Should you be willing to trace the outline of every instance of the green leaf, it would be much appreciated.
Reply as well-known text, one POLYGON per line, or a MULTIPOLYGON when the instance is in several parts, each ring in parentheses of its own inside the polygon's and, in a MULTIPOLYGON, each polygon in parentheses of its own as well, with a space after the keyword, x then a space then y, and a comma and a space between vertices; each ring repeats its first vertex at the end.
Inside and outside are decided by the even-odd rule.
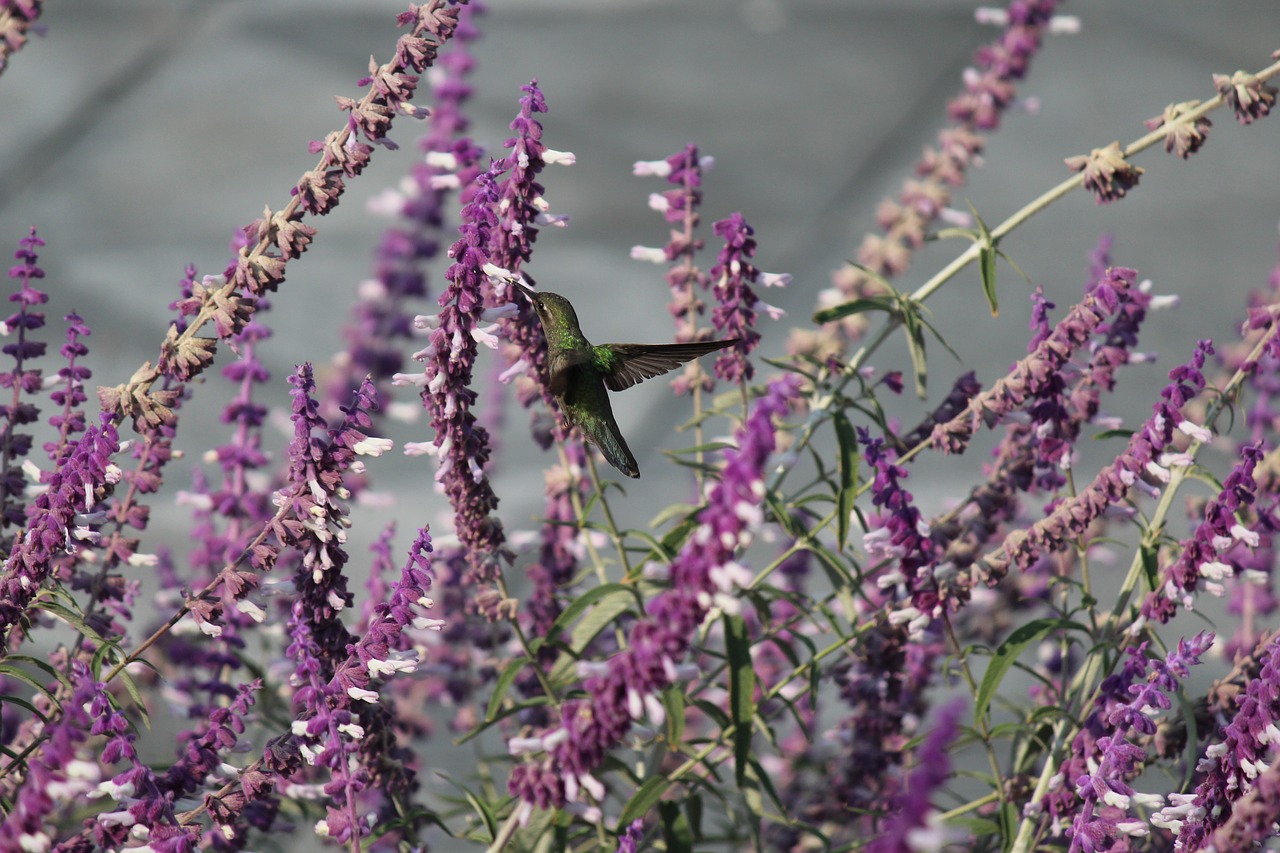
POLYGON ((619 825, 625 827, 635 820, 644 816, 654 804, 658 802, 662 796, 671 785, 671 781, 666 776, 658 776, 649 779, 645 784, 640 787, 623 809, 619 821, 619 825))
POLYGON ((850 421, 843 411, 836 411, 832 417, 839 448, 839 488, 837 496, 837 545, 839 551, 843 551, 846 545, 851 521, 853 504, 857 494, 857 480, 859 460, 857 437, 850 421))
POLYGON ((486 722, 493 722, 495 715, 500 708, 508 690, 524 666, 531 661, 528 657, 521 656, 508 664, 504 669, 495 683, 490 698, 486 711, 485 718, 486 722))
POLYGON ((991 702, 1004 677, 1027 647, 1038 642, 1051 633, 1058 630, 1080 630, 1087 634, 1089 630, 1079 623, 1064 619, 1045 618, 1032 621, 1018 628, 1002 643, 993 656, 984 675, 975 701, 974 720, 981 720, 986 716, 991 702))
POLYGON ((976 837, 988 836, 997 834, 1000 830, 999 823, 988 819, 968 817, 959 817, 946 821, 946 825, 953 825, 963 830, 966 834, 976 837))
POLYGON ((658 810, 661 823, 662 834, 667 850, 671 853, 693 853, 693 836, 687 819, 682 811, 678 802, 672 801, 665 801, 658 804, 658 810))
POLYGON ((750 652, 750 640, 745 621, 741 616, 726 614, 723 618, 728 666, 729 686, 729 706, 734 726, 733 741, 735 764, 735 775, 739 788, 743 787, 750 758, 753 729, 755 678, 750 652))
POLYGON ((1012 847, 1017 836, 1020 817, 1020 810, 1012 801, 1003 803, 997 815, 1001 825, 1001 836, 1002 851, 1008 852, 1012 847))
MULTIPOLYGON (((627 585, 612 583, 593 588, 571 602, 557 618, 547 632, 547 637, 553 639, 568 631, 569 627, 590 608, 599 602, 607 600, 615 603, 606 610, 611 610, 618 599, 624 600, 626 605, 623 610, 635 603, 635 594, 633 589, 627 585)), ((581 625, 574 629, 572 637, 576 644, 581 625)), ((576 651, 580 651, 583 646, 571 645, 576 651)), ((613 616, 622 610, 613 610, 613 616)), ((593 632, 587 641, 594 637, 593 632)))
POLYGON ((819 324, 830 322, 861 313, 873 311, 884 311, 892 314, 896 312, 895 300, 891 297, 885 297, 881 296, 856 299, 845 303, 818 311, 813 316, 813 322, 819 324))
POLYGON ((679 744, 683 739, 685 724, 685 699, 683 690, 675 686, 670 686, 663 691, 663 702, 666 720, 668 743, 673 744, 679 744))
POLYGON ((1151 545, 1144 545, 1140 547, 1141 566, 1148 590, 1158 589, 1160 585, 1160 575, 1158 557, 1156 548, 1151 545))
POLYGON ((56 695, 42 683, 25 670, 8 662, 0 663, 0 675, 5 675, 22 682, 52 700, 56 695))
POLYGON ((979 265, 982 287, 993 317, 998 317, 999 313, 998 309, 996 287, 996 275, 997 245, 989 230, 971 204, 970 209, 976 221, 979 236, 977 241, 980 247, 979 265))
POLYGON ((49 600, 45 599, 40 601, 34 606, 65 622, 77 632, 99 645, 105 643, 100 635, 85 622, 82 615, 49 600))
POLYGON ((914 373, 916 394, 922 399, 926 397, 927 370, 927 364, 922 322, 916 310, 914 306, 902 313, 905 334, 914 373))
POLYGON ((637 606, 635 587, 622 584, 607 584, 592 590, 592 594, 604 590, 604 594, 597 596, 597 605, 579 622, 570 635, 570 648, 576 653, 582 652, 591 641, 620 615, 637 606))

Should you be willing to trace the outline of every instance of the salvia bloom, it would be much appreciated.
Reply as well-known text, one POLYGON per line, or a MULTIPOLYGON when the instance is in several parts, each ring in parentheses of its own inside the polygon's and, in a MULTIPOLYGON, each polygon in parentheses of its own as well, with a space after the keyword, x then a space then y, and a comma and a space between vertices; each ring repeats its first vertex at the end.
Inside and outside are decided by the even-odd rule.
POLYGON ((1214 86, 1224 98, 1235 114, 1240 124, 1247 125, 1259 118, 1267 116, 1274 105, 1277 89, 1256 76, 1244 71, 1238 71, 1229 77, 1225 75, 1213 74, 1214 86))
MULTIPOLYGON (((491 263, 501 269, 504 282, 519 275, 522 268, 530 259, 540 226, 551 225, 565 227, 567 216, 552 214, 537 175, 550 163, 572 165, 576 159, 571 153, 549 150, 542 141, 543 127, 535 116, 548 110, 544 96, 535 79, 521 88, 525 94, 520 100, 520 112, 509 126, 516 134, 503 144, 512 152, 502 161, 510 172, 500 185, 499 219, 493 237, 491 263)), ((496 307, 509 301, 511 306, 501 325, 505 356, 511 365, 501 376, 502 381, 517 375, 517 396, 526 408, 541 399, 546 411, 556 412, 554 399, 548 390, 547 355, 544 332, 528 299, 513 293, 510 284, 505 284, 503 296, 492 295, 489 302, 496 307)), ((553 440, 563 440, 566 436, 558 421, 547 431, 543 412, 535 411, 532 416, 534 438, 547 450, 553 440)))
MULTIPOLYGON (((698 325, 706 310, 700 293, 709 286, 709 277, 697 264, 696 256, 705 243, 695 234, 701 219, 700 213, 703 173, 714 165, 714 158, 700 155, 697 147, 691 143, 683 149, 661 161, 639 161, 633 165, 633 175, 665 178, 675 188, 650 195, 649 206, 663 214, 665 220, 672 225, 668 243, 657 249, 638 245, 631 248, 631 256, 635 259, 669 264, 665 277, 672 294, 668 309, 675 321, 675 342, 688 342, 709 339, 709 330, 698 325)), ((708 392, 714 387, 714 381, 696 359, 689 362, 671 384, 677 395, 691 394, 695 387, 708 392)))
POLYGON ((1166 623, 1173 616, 1179 601, 1190 610, 1201 577, 1221 595, 1223 582, 1237 574, 1237 569, 1224 561, 1227 552, 1240 541, 1251 547, 1260 544, 1260 534, 1241 525, 1236 519, 1237 514, 1254 503, 1258 489, 1252 473, 1264 454, 1260 443, 1243 447, 1240 460, 1227 477, 1219 494, 1205 507, 1203 520, 1196 528, 1192 537, 1180 543, 1180 557, 1164 571, 1159 587, 1148 594, 1142 605, 1142 614, 1145 619, 1166 623))
POLYGON ((1198 102, 1192 101, 1168 105, 1161 115, 1148 119, 1145 123, 1149 129, 1166 128, 1165 150, 1186 160, 1201 148, 1206 140, 1207 133, 1212 123, 1205 115, 1192 120, 1183 117, 1197 106, 1198 102))
MULTIPOLYGON (((753 230, 739 212, 734 214, 713 224, 713 233, 725 241, 717 262, 710 272, 711 287, 717 303, 712 315, 712 323, 721 339, 736 338, 738 343, 722 351, 715 362, 715 375, 729 382, 748 382, 754 375, 754 366, 746 357, 759 345, 760 335, 754 328, 758 305, 775 317, 782 316, 780 311, 762 302, 750 285, 764 282, 768 274, 762 274, 751 262, 757 248, 753 230)), ((769 280, 784 284, 789 277, 772 276, 769 280)))
MULTIPOLYGON (((1177 837, 1176 849, 1182 851, 1202 850, 1213 832, 1226 823, 1240 805, 1239 801, 1253 789, 1255 784, 1274 764, 1273 752, 1280 735, 1276 722, 1280 715, 1280 638, 1272 637, 1263 651, 1259 675, 1248 682, 1233 718, 1206 749, 1196 768, 1203 775, 1193 795, 1177 795, 1170 798, 1171 803, 1152 817, 1152 824, 1172 830, 1177 837)), ((1270 799, 1274 790, 1272 779, 1267 777, 1259 796, 1270 799)), ((1249 849, 1248 845, 1237 848, 1217 847, 1218 853, 1233 849, 1249 849)))
POLYGON ((1108 278, 1097 285, 1035 348, 1027 357, 1019 361, 1009 375, 996 382, 990 390, 974 396, 963 411, 949 422, 935 426, 931 438, 932 445, 949 453, 960 452, 981 424, 992 425, 1023 405, 1027 399, 1053 383, 1075 349, 1086 343, 1108 314, 1115 314, 1127 299, 1136 273, 1130 269, 1113 267, 1108 278))
POLYGON ((0 636, 9 631, 21 618, 55 568, 55 563, 59 556, 77 550, 72 537, 78 515, 88 522, 93 511, 120 479, 121 472, 111 459, 120 449, 117 431, 108 417, 104 416, 100 425, 89 427, 77 442, 65 460, 51 475, 47 490, 38 496, 28 511, 28 523, 23 535, 0 570, 0 636))
POLYGON ((509 742, 512 753, 543 749, 544 758, 517 765, 512 772, 508 790, 525 801, 525 814, 533 806, 543 809, 580 801, 584 792, 597 803, 604 797, 604 786, 592 774, 636 720, 646 715, 657 723, 665 717, 658 695, 672 681, 698 627, 716 599, 733 597, 741 581, 742 567, 735 562, 736 553, 749 545, 763 521, 763 468, 776 445, 774 419, 783 416, 801 388, 798 377, 789 375, 772 383, 736 436, 735 448, 726 451, 720 481, 710 488, 706 507, 698 516, 698 527, 669 567, 670 588, 651 602, 645 615, 631 628, 625 649, 609 661, 606 669, 588 678, 584 686, 590 697, 564 702, 559 728, 539 738, 509 742))
POLYGON ((1085 189, 1093 193, 1098 204, 1105 204, 1124 197, 1130 189, 1138 184, 1139 178, 1145 170, 1128 162, 1117 140, 1104 148, 1093 149, 1089 155, 1078 155, 1064 159, 1065 163, 1072 171, 1084 173, 1083 182, 1085 189))
POLYGON ((1077 810, 1072 827, 1070 853, 1086 853, 1114 849, 1124 836, 1146 835, 1148 831, 1145 822, 1132 816, 1130 810, 1134 801, 1143 799, 1129 784, 1141 771, 1147 753, 1129 738, 1151 737, 1156 731, 1155 715, 1172 707, 1171 696, 1179 690, 1179 679, 1188 678, 1190 666, 1200 663, 1200 658, 1213 644, 1215 638, 1212 632, 1201 632, 1190 640, 1180 639, 1177 648, 1164 660, 1146 657, 1146 644, 1128 651, 1136 666, 1125 671, 1131 680, 1127 689, 1128 701, 1111 707, 1105 719, 1105 733, 1096 740, 1097 753, 1089 757, 1089 771, 1072 780, 1083 806, 1077 810))
POLYGON ((939 813, 930 801, 931 795, 950 778, 951 764, 948 749, 957 736, 959 718, 964 709, 963 702, 954 701, 940 711, 934 727, 925 737, 917 752, 917 766, 912 770, 890 809, 890 816, 866 849, 867 853, 904 853, 908 851, 924 849, 940 849, 946 841, 939 830, 934 828, 931 822, 939 813))
POLYGON ((1173 440, 1175 430, 1203 441, 1209 437, 1206 429, 1184 418, 1180 409, 1206 386, 1202 371, 1207 356, 1214 351, 1208 340, 1199 342, 1191 362, 1169 372, 1171 381, 1161 392, 1161 400, 1153 406, 1154 413, 1131 438, 1124 453, 1100 472, 1082 493, 1060 503, 1049 516, 1026 530, 1015 531, 1006 538, 1002 555, 987 556, 984 560, 993 577, 1003 576, 1011 562, 1025 568, 1045 553, 1062 549, 1071 536, 1080 534, 1109 507, 1121 501, 1132 486, 1145 476, 1167 478, 1168 470, 1159 463, 1159 455, 1173 440))
POLYGON ((370 211, 396 216, 398 220, 383 231, 375 257, 373 277, 361 283, 344 333, 348 346, 335 362, 335 375, 328 384, 327 416, 355 390, 364 376, 370 374, 379 390, 385 390, 389 380, 403 369, 405 343, 414 336, 412 303, 427 298, 426 265, 439 254, 448 200, 460 189, 469 185, 479 171, 480 149, 463 137, 471 122, 463 110, 473 91, 467 80, 476 63, 468 47, 480 36, 473 19, 481 12, 478 2, 460 8, 456 29, 447 49, 440 54, 434 70, 441 73, 427 78, 432 85, 432 107, 426 119, 427 131, 416 145, 426 156, 412 165, 405 180, 395 189, 387 189, 369 203, 370 211))
POLYGON ((488 431, 478 425, 472 410, 478 394, 470 387, 484 311, 484 286, 489 276, 485 272, 496 237, 500 196, 497 180, 504 168, 500 161, 477 179, 474 196, 464 208, 460 236, 448 252, 454 261, 446 274, 449 284, 439 299, 442 308, 424 355, 426 362, 422 399, 431 414, 435 437, 428 448, 440 463, 435 478, 454 509, 456 531, 467 550, 477 580, 492 581, 496 576, 498 558, 502 557, 505 534, 494 512, 499 502, 484 472, 490 455, 488 431))

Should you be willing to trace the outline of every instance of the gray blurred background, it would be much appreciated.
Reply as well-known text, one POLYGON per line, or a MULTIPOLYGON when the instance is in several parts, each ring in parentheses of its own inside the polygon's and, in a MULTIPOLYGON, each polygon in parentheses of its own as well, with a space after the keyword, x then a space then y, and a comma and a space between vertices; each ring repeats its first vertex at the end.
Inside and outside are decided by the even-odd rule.
MULTIPOLYGON (((805 324, 833 269, 853 255, 882 198, 893 194, 941 125, 975 49, 999 32, 975 23, 971 3, 787 0, 513 2, 488 2, 470 108, 475 139, 498 152, 524 83, 536 77, 547 98, 545 144, 578 155, 573 168, 552 167, 541 176, 553 211, 572 216, 570 228, 543 230, 529 270, 541 286, 573 298, 588 336, 597 342, 670 339, 663 268, 629 260, 630 246, 663 244, 668 226, 645 203, 665 182, 630 176, 633 161, 664 158, 692 141, 717 161, 704 186, 704 270, 715 262, 711 222, 739 210, 756 229, 759 267, 795 276, 791 290, 763 295, 791 312, 783 321, 761 320, 763 355, 782 355, 790 327, 805 324)), ((356 96, 370 54, 385 62, 395 44, 398 2, 53 1, 41 22, 48 31, 16 56, 0 79, 0 244, 9 255, 32 224, 39 228, 52 340, 61 343, 60 317, 73 308, 88 320, 94 383, 117 384, 158 352, 185 264, 220 272, 232 230, 287 202, 289 187, 317 160, 305 147, 343 122, 332 95, 356 96)), ((1064 312, 1079 295, 1088 253, 1104 230, 1116 234, 1114 258, 1183 300, 1180 309, 1151 316, 1140 349, 1161 354, 1156 366, 1132 368, 1110 411, 1143 418, 1168 369, 1188 357, 1196 337, 1234 341, 1248 290, 1262 286, 1276 257, 1280 194, 1280 115, 1243 128, 1219 110, 1205 149, 1186 163, 1154 148, 1136 161, 1147 171, 1129 198, 1104 208, 1075 193, 1013 234, 1002 246, 1064 312)), ((1280 6, 1270 0, 1062 3, 1060 13, 1081 17, 1080 34, 1050 37, 1018 94, 1039 99, 1039 113, 1012 112, 988 139, 985 165, 955 197, 994 224, 1067 176, 1063 158, 1146 133, 1141 123, 1172 102, 1213 96, 1211 74, 1262 68, 1279 44, 1280 6)), ((320 233, 272 300, 275 337, 261 350, 273 373, 273 400, 287 407, 286 375, 298 361, 330 362, 357 283, 367 277, 383 220, 365 213, 367 199, 398 182, 414 158, 421 126, 401 118, 392 133, 400 152, 380 151, 331 216, 309 221, 320 233)), ((986 383, 1025 352, 1029 286, 1008 267, 1001 267, 1001 317, 992 319, 970 269, 930 301, 942 333, 986 383)), ((644 527, 659 507, 688 497, 688 482, 667 475, 659 450, 689 441, 673 432, 687 406, 656 379, 614 398, 617 416, 646 476, 614 504, 621 526, 644 527)), ((526 437, 524 414, 511 411, 495 480, 508 530, 529 527, 541 508, 543 457, 526 437)), ((434 462, 396 456, 369 462, 377 486, 400 491, 401 552, 417 523, 441 521, 444 502, 430 491, 434 462)), ((228 436, 217 415, 234 390, 212 371, 184 413, 180 441, 191 459, 228 436)), ((941 504, 953 479, 972 480, 983 460, 972 457, 930 466, 911 486, 925 505, 941 504)), ((930 400, 923 405, 906 394, 893 411, 907 423, 938 402, 961 367, 934 346, 930 400)), ((920 253, 899 287, 915 288, 965 246, 947 241, 920 253)), ((155 537, 185 549, 184 510, 157 508, 155 537)), ((352 553, 377 532, 382 512, 358 508, 352 553)), ((873 360, 882 370, 910 368, 897 341, 873 360)), ((425 424, 396 437, 428 440, 425 424)))
MULTIPOLYGON (((690 141, 718 161, 706 180, 703 213, 707 269, 715 262, 710 222, 740 210, 756 230, 760 268, 795 275, 791 290, 764 294, 791 312, 783 321, 762 320, 763 354, 781 355, 791 325, 807 323, 818 292, 874 222, 875 204, 892 194, 937 131, 975 49, 999 32, 975 23, 970 2, 677 1, 627 2, 492 2, 481 24, 472 135, 495 152, 507 136, 521 85, 536 76, 547 98, 545 143, 578 154, 577 166, 551 168, 542 176, 554 211, 572 216, 570 228, 544 230, 529 269, 541 286, 572 297, 592 340, 665 340, 672 333, 662 268, 629 260, 631 245, 662 245, 668 227, 645 203, 665 182, 630 176, 633 161, 666 157, 690 141)), ((145 2, 47 3, 46 33, 17 55, 0 80, 0 239, 8 253, 33 223, 43 237, 51 321, 73 308, 89 320, 95 381, 115 385, 157 352, 184 264, 220 272, 233 229, 286 202, 289 188, 316 161, 305 146, 341 123, 332 95, 356 96, 370 53, 383 61, 394 46, 396 2, 145 2)), ((1188 163, 1153 150, 1137 161, 1148 171, 1129 199, 1103 208, 1079 192, 1034 219, 1003 246, 1064 311, 1078 295, 1088 251, 1103 230, 1116 233, 1115 259, 1184 299, 1181 308, 1150 319, 1142 348, 1161 352, 1161 366, 1130 371, 1131 411, 1141 416, 1169 366, 1185 358, 1195 337, 1231 338, 1241 317, 1245 292, 1262 284, 1276 256, 1280 139, 1274 118, 1243 128, 1219 111, 1206 148, 1188 163)), ((1210 74, 1266 66, 1280 28, 1276 3, 1184 2, 1064 3, 1060 11, 1081 18, 1080 34, 1049 37, 1019 95, 1039 99, 1039 114, 1013 111, 988 141, 985 164, 955 196, 995 223, 1067 175, 1062 158, 1144 133, 1141 122, 1172 102, 1212 96, 1210 74)), ((272 300, 275 338, 263 348, 283 404, 288 370, 299 361, 329 362, 357 282, 366 277, 383 219, 366 214, 366 200, 401 179, 422 127, 401 119, 393 130, 400 152, 379 151, 333 214, 313 221, 320 234, 272 300)), ((1002 316, 990 318, 972 270, 950 283, 931 302, 943 334, 987 383, 1024 352, 1028 286, 1010 268, 1001 268, 1002 316)), ((687 412, 659 380, 614 397, 619 418, 644 471, 655 471, 659 450, 685 440, 670 430, 687 412)), ((513 412, 496 478, 507 526, 524 524, 539 508, 541 453, 519 451, 525 417, 513 412)), ((183 442, 200 449, 225 438, 216 416, 232 391, 211 372, 182 421, 183 442)), ((641 525, 670 495, 671 485, 649 477, 632 488, 629 523, 641 525)), ((922 251, 899 286, 912 289, 964 247, 948 241, 922 251)), ((396 461, 372 469, 384 486, 430 479, 430 460, 396 461)), ((960 367, 935 346, 931 406, 960 367)), ((883 369, 906 369, 905 349, 896 342, 874 361, 883 369)), ((925 409, 907 396, 899 414, 908 422, 925 409)))

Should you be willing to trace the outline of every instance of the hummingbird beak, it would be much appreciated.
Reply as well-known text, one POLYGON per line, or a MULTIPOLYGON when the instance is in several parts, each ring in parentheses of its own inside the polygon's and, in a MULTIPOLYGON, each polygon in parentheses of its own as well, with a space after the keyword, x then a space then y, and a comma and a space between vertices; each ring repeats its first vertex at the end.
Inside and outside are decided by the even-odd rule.
POLYGON ((537 295, 535 291, 519 281, 512 280, 510 283, 518 290, 523 293, 530 302, 534 302, 537 295))

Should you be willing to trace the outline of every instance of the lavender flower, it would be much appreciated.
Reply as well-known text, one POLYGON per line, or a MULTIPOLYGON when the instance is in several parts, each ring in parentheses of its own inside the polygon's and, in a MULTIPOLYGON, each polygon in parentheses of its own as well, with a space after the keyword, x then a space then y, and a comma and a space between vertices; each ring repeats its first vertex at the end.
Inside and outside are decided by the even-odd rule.
MULTIPOLYGON (((455 514, 455 525, 459 538, 467 548, 475 580, 488 583, 496 577, 499 559, 507 554, 504 548, 505 534, 494 512, 499 502, 484 472, 490 454, 488 432, 477 424, 471 409, 478 395, 470 387, 484 305, 484 284, 498 220, 496 212, 500 196, 496 182, 504 167, 499 162, 477 178, 475 194, 463 210, 462 236, 449 251, 454 261, 446 275, 450 283, 439 300, 442 307, 429 346, 421 353, 426 359, 422 400, 431 413, 435 437, 428 449, 440 462, 435 478, 449 498, 455 514)), ((498 611, 490 607, 488 614, 496 618, 498 611)))
POLYGON ((1256 76, 1244 71, 1238 71, 1229 77, 1225 75, 1213 74, 1215 88, 1232 109, 1240 125, 1248 125, 1257 119, 1268 115, 1275 102, 1277 89, 1256 76))
POLYGON ((940 711, 934 727, 917 750, 918 765, 910 774, 893 802, 888 819, 865 849, 869 853, 903 853, 923 849, 940 849, 945 841, 932 826, 932 820, 939 813, 930 803, 931 794, 950 778, 951 762, 947 751, 958 732, 958 719, 964 708, 960 701, 954 701, 940 711), (926 837, 933 837, 933 843, 926 841, 926 837))
MULTIPOLYGON (((738 338, 738 343, 722 351, 715 362, 715 375, 729 382, 748 382, 754 375, 754 365, 746 358, 758 345, 761 336, 754 328, 758 304, 775 317, 781 316, 781 311, 761 302, 750 285, 766 280, 752 262, 756 249, 753 230, 739 212, 713 224, 713 232, 725 241, 717 262, 710 272, 711 287, 718 303, 711 320, 721 338, 738 338)), ((775 277, 770 278, 785 283, 790 277, 775 277)))
POLYGON ((1086 342, 1108 313, 1115 313, 1128 297, 1136 272, 1125 268, 1112 268, 1109 276, 1081 301, 1029 355, 1017 363, 1009 375, 996 382, 990 390, 974 396, 969 402, 967 408, 948 423, 936 426, 931 437, 932 445, 949 453, 960 452, 976 430, 981 420, 990 426, 1023 404, 1029 397, 1042 391, 1057 381, 1058 371, 1066 364, 1071 352, 1086 342))
POLYGON ((1097 204, 1105 204, 1124 197, 1131 188, 1136 186, 1145 169, 1129 164, 1117 140, 1103 148, 1093 149, 1089 155, 1078 155, 1064 159, 1070 171, 1084 172, 1083 187, 1094 194, 1097 204))
POLYGON ((1204 435, 1203 428, 1187 420, 1179 410, 1205 387, 1205 381, 1201 371, 1207 356, 1213 352, 1211 341, 1200 341, 1190 364, 1176 368, 1169 374, 1172 381, 1161 392, 1161 401, 1153 406, 1154 414, 1131 438, 1124 453, 1097 475, 1087 489, 1075 497, 1061 502, 1050 515, 1027 530, 1015 531, 1005 539, 1003 556, 989 556, 984 560, 992 578, 1002 577, 1011 562, 1025 568, 1041 555, 1064 547, 1069 536, 1081 534, 1106 509, 1121 500, 1141 476, 1161 476, 1165 469, 1159 464, 1158 455, 1172 441, 1175 428, 1187 434, 1204 435))
POLYGON ((1147 127, 1152 130, 1162 127, 1166 128, 1165 150, 1186 160, 1201 148, 1206 139, 1208 129, 1213 125, 1205 115, 1190 121, 1182 117, 1200 104, 1196 101, 1167 105, 1162 114, 1144 122, 1147 127))
POLYGON ((1131 700, 1112 708, 1106 719, 1109 733, 1097 739, 1097 756, 1089 756, 1091 769, 1074 780, 1077 793, 1083 803, 1072 824, 1070 853, 1089 853, 1110 849, 1123 835, 1145 835, 1148 831, 1143 823, 1124 819, 1136 794, 1128 782, 1139 774, 1146 752, 1128 740, 1130 729, 1140 736, 1150 736, 1156 732, 1155 713, 1173 706, 1169 696, 1178 691, 1178 680, 1189 676, 1189 666, 1196 665, 1215 640, 1212 632, 1202 632, 1190 640, 1182 639, 1165 661, 1146 658, 1145 645, 1128 651, 1133 659, 1140 658, 1128 690, 1131 700), (1123 817, 1112 816, 1101 809, 1101 803, 1117 809, 1123 817))
MULTIPOLYGON (((584 686, 590 698, 565 701, 559 727, 535 741, 533 748, 547 752, 541 760, 521 763, 513 769, 507 788, 524 800, 524 809, 557 807, 580 800, 584 792, 598 802, 604 795, 604 787, 592 774, 631 726, 632 720, 646 714, 660 720, 663 712, 657 694, 670 684, 675 668, 689 648, 694 633, 715 599, 733 595, 735 583, 731 570, 737 551, 750 544, 762 520, 763 468, 776 444, 774 419, 783 415, 800 390, 799 378, 791 374, 772 383, 736 436, 736 448, 726 451, 721 481, 711 488, 706 508, 698 515, 698 528, 670 565, 670 587, 648 605, 646 614, 631 628, 626 648, 611 661, 606 671, 590 676, 584 686)), ((529 750, 524 741, 508 744, 513 753, 529 750)))

